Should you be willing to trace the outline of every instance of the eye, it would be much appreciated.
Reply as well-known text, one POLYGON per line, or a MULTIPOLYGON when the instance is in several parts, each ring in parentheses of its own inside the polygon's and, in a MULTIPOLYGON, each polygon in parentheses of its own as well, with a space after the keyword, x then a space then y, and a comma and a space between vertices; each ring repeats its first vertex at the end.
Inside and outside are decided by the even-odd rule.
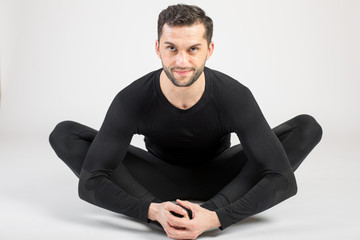
POLYGON ((188 50, 193 53, 199 50, 198 49, 197 47, 196 47, 192 47, 188 50))
POLYGON ((168 46, 167 49, 172 52, 176 51, 176 48, 172 46, 168 46))

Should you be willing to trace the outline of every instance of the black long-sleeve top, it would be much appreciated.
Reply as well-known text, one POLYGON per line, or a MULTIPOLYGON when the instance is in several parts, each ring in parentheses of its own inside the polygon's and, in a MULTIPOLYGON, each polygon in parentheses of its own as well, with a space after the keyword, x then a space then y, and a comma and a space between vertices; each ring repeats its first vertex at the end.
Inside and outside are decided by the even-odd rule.
POLYGON ((162 69, 150 73, 135 81, 118 93, 114 99, 107 113, 103 123, 87 154, 80 177, 79 186, 79 196, 84 200, 96 205, 146 222, 150 203, 136 198, 126 193, 109 179, 112 172, 124 157, 134 134, 141 134, 145 136, 145 143, 148 151, 163 160, 173 164, 189 165, 194 164, 204 164, 218 154, 230 147, 230 133, 236 133, 249 159, 255 163, 263 177, 251 190, 240 199, 229 205, 215 210, 219 218, 222 229, 247 217, 264 210, 294 195, 297 189, 294 175, 286 154, 280 142, 268 124, 250 90, 239 82, 220 72, 205 67, 205 90, 200 100, 191 108, 184 110, 177 108, 170 103, 162 93, 159 80, 162 69))

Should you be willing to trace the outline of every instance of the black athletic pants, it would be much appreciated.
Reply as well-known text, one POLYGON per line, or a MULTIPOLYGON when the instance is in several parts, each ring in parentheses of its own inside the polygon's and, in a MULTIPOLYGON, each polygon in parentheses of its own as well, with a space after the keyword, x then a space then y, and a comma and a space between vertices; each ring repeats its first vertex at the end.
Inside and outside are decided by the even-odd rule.
MULTIPOLYGON (((205 164, 198 166, 177 166, 166 163, 144 150, 130 145, 127 154, 123 160, 111 175, 112 181, 129 194, 150 201, 162 201, 180 199, 205 201, 203 207, 212 210, 225 206, 239 199, 246 193, 260 180, 261 176, 252 162, 248 160, 241 143, 229 148, 205 164)), ((306 115, 299 115, 274 128, 273 130, 285 149, 293 170, 297 169, 304 159, 321 139, 322 129, 313 117, 306 115)), ((81 168, 90 145, 97 134, 96 130, 72 121, 65 121, 58 124, 50 135, 50 143, 56 153, 76 175, 80 175, 81 168)))

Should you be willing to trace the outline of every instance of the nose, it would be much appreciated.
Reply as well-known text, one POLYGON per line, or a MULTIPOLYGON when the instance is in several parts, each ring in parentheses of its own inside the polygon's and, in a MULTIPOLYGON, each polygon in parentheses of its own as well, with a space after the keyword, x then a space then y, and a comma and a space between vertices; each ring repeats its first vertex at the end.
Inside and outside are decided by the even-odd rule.
POLYGON ((180 52, 180 50, 176 56, 176 65, 180 67, 187 67, 188 65, 188 57, 186 53, 187 52, 180 52))

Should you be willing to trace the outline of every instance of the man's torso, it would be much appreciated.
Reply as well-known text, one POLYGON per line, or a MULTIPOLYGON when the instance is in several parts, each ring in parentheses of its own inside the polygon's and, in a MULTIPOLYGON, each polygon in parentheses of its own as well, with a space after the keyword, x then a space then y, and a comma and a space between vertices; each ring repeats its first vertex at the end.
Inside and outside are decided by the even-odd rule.
POLYGON ((173 164, 202 163, 208 161, 226 149, 230 147, 230 133, 233 132, 232 125, 232 119, 227 115, 235 101, 241 101, 241 89, 245 87, 236 81, 222 73, 206 68, 204 69, 206 82, 205 90, 201 98, 195 105, 188 109, 184 110, 178 108, 172 105, 166 98, 161 91, 159 80, 161 69, 148 74, 134 82, 122 91, 124 95, 123 99, 126 99, 126 107, 131 114, 137 130, 135 133, 144 135, 146 147, 148 151, 163 160, 173 164))

